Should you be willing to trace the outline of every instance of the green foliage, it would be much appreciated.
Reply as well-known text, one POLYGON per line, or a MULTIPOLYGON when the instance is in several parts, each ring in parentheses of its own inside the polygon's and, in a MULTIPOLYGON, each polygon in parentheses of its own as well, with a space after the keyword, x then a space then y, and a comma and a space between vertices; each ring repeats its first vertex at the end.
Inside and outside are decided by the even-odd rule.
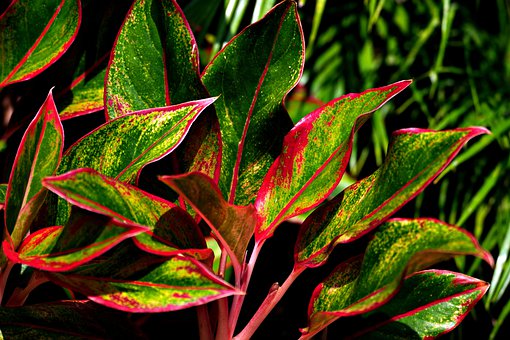
MULTIPOLYGON (((24 2, 14 0, 0 19, 2 50, 2 85, 8 99, 19 93, 12 120, 20 122, 5 133, 5 164, 9 169, 9 182, 0 189, 5 215, 0 267, 0 331, 7 336, 50 337, 54 336, 95 337, 107 335, 115 322, 149 339, 159 333, 158 327, 145 328, 158 313, 194 308, 198 322, 191 327, 179 324, 179 314, 161 314, 164 327, 176 317, 178 330, 207 339, 250 339, 296 279, 311 267, 325 266, 336 245, 350 243, 371 232, 371 240, 335 268, 311 292, 307 324, 300 330, 303 339, 318 333, 342 316, 382 313, 393 322, 368 323, 349 331, 362 336, 436 336, 454 329, 487 291, 488 283, 461 274, 442 270, 419 271, 455 255, 473 255, 493 265, 492 256, 479 245, 472 233, 433 218, 388 218, 415 197, 443 171, 471 138, 489 132, 483 127, 466 127, 441 131, 410 129, 395 131, 388 152, 379 169, 344 190, 341 181, 358 149, 355 137, 373 117, 375 127, 385 129, 377 111, 407 87, 419 91, 408 79, 350 94, 319 98, 329 103, 312 102, 318 109, 306 113, 295 126, 286 109, 287 95, 297 86, 303 73, 305 52, 312 57, 326 35, 317 34, 326 3, 318 0, 307 51, 297 2, 289 0, 280 2, 256 1, 252 23, 237 33, 248 2, 228 3, 209 58, 205 56, 202 74, 198 46, 204 46, 211 18, 197 15, 207 5, 201 0, 193 1, 183 13, 176 0, 133 1, 129 10, 120 0, 105 7, 98 2, 62 0, 58 8, 43 4, 46 28, 24 32, 24 19, 35 20, 31 11, 23 12, 24 2), (294 255, 295 265, 282 285, 274 285, 246 325, 241 324, 244 301, 253 298, 248 289, 255 270, 269 271, 273 264, 257 262, 264 247, 293 217, 311 212, 299 229, 294 255), (57 296, 38 295, 39 289, 57 289, 57 296), (35 116, 27 128, 20 115, 35 116), (36 100, 50 91, 42 106, 36 100), (16 126, 25 130, 23 137, 16 135, 16 126), (184 13, 197 20, 190 26, 184 13), (424 287, 426 296, 412 287, 424 287), (434 327, 423 321, 433 319, 434 327)), ((378 64, 371 41, 366 39, 359 65, 369 83, 378 64)), ((369 1, 368 31, 377 28, 386 9, 385 1, 369 1)), ((415 56, 403 60, 398 78, 410 68, 415 56)), ((509 271, 498 262, 498 273, 506 283, 509 271)), ((404 31, 412 30, 402 16, 396 25, 404 31)), ((220 1, 208 1, 207 8, 217 11, 220 1)), ((442 86, 433 82, 430 93, 440 93, 442 86)), ((386 148, 386 140, 374 139, 379 148, 386 148)), ((449 32, 449 21, 444 22, 443 35, 449 32)), ((294 115, 302 108, 295 99, 294 115)), ((438 58, 436 72, 443 66, 438 58)))

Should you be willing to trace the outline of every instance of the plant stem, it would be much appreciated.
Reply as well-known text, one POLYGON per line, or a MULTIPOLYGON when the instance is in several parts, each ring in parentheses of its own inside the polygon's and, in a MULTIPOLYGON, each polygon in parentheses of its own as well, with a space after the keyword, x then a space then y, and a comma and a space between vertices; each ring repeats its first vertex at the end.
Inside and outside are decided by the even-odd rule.
POLYGON ((1 304, 6 286, 7 280, 9 276, 10 272, 14 265, 14 263, 8 260, 7 261, 7 262, 3 269, 0 269, 0 304, 1 304))
POLYGON ((230 339, 230 334, 231 334, 229 326, 229 322, 228 299, 224 298, 219 300, 218 301, 218 308, 219 306, 218 315, 218 324, 216 334, 216 340, 226 340, 230 339))
POLYGON ((272 288, 271 290, 257 311, 249 322, 245 327, 234 339, 241 340, 246 339, 250 339, 253 334, 271 311, 281 299, 291 285, 295 280, 307 267, 301 266, 299 267, 294 267, 292 271, 281 287, 272 288))
POLYGON ((11 297, 5 305, 9 307, 13 307, 22 306, 25 302, 31 292, 37 287, 43 283, 49 281, 47 277, 39 271, 35 271, 31 276, 29 281, 26 287, 22 288, 16 288, 11 297))
MULTIPOLYGON (((241 289, 244 293, 247 290, 255 264, 261 249, 265 241, 264 239, 260 242, 255 242, 254 247, 250 256, 250 259, 243 271, 241 285, 241 289)), ((244 301, 245 295, 235 295, 233 299, 231 313, 230 312, 229 325, 231 331, 230 336, 231 338, 234 331, 239 317, 242 306, 244 301)))
POLYGON ((209 314, 207 305, 200 305, 202 306, 197 306, 197 314, 200 340, 213 340, 213 335, 209 317, 209 314))

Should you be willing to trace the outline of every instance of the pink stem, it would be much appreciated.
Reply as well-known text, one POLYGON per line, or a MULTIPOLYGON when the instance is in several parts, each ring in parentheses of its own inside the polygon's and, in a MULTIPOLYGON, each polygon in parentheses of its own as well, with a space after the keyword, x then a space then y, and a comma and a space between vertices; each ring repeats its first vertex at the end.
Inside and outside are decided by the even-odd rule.
POLYGON ((209 317, 209 314, 207 305, 200 305, 202 306, 197 306, 197 314, 200 340, 213 340, 213 335, 209 317))
POLYGON ((218 315, 218 325, 216 333, 216 340, 228 340, 230 337, 230 332, 228 320, 229 311, 228 310, 228 301, 227 297, 222 299, 218 300, 218 308, 219 306, 218 315))
POLYGON ((16 288, 13 294, 6 304, 9 307, 13 307, 22 306, 25 302, 31 292, 37 287, 43 283, 49 281, 47 277, 43 274, 37 271, 35 271, 32 275, 26 287, 24 288, 16 288))
POLYGON ((271 290, 257 311, 249 322, 245 327, 234 339, 241 340, 250 339, 254 333, 267 316, 276 305, 281 299, 291 285, 295 280, 307 267, 301 266, 299 267, 294 267, 292 271, 281 287, 272 288, 271 290))
MULTIPOLYGON (((261 242, 256 242, 253 249, 248 263, 243 272, 243 277, 241 285, 241 290, 246 293, 254 268, 255 264, 261 249, 265 241, 265 240, 259 241, 261 242)), ((242 306, 244 301, 245 295, 237 295, 233 297, 232 309, 230 315, 229 322, 229 326, 231 331, 230 336, 231 338, 235 330, 242 306)))

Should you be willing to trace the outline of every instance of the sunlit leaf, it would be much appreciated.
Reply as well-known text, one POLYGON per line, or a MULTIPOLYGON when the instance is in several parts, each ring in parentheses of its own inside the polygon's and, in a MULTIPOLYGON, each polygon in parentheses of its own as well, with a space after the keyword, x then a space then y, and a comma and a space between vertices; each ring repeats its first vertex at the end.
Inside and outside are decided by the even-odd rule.
POLYGON ((78 31, 81 19, 81 5, 80 0, 18 0, 12 2, 8 9, 0 17, 0 88, 10 84, 30 79, 42 72, 64 54, 73 41, 78 31))
POLYGON ((158 1, 154 0, 136 1, 133 4, 119 33, 112 52, 106 78, 105 103, 108 118, 116 118, 129 112, 181 103, 208 97, 207 93, 201 82, 199 71, 198 49, 192 33, 186 20, 178 4, 173 0, 158 1))
POLYGON ((210 94, 219 96, 215 106, 219 121, 223 143, 221 173, 219 186, 224 196, 229 202, 244 205, 253 202, 264 175, 280 151, 283 137, 292 127, 292 123, 282 104, 287 93, 297 84, 302 72, 304 60, 304 43, 295 1, 284 1, 275 7, 260 21, 247 27, 224 47, 207 66, 202 75, 202 79, 210 94))
POLYGON ((453 255, 461 255, 471 254, 482 258, 492 265, 493 261, 491 255, 482 249, 472 235, 460 228, 432 219, 394 219, 383 224, 370 242, 363 257, 359 256, 340 264, 326 280, 317 286, 313 293, 308 312, 309 316, 309 327, 302 330, 303 336, 308 337, 312 336, 337 319, 341 317, 365 313, 379 307, 387 302, 395 294, 399 287, 402 279, 405 275, 424 268, 442 260, 448 259, 453 255))
POLYGON ((255 233, 257 240, 265 239, 271 236, 278 225, 285 220, 303 213, 315 207, 327 198, 337 186, 341 179, 350 157, 354 133, 364 122, 370 118, 371 114, 389 100, 408 86, 411 81, 402 81, 394 84, 379 88, 367 90, 359 94, 348 94, 332 101, 303 118, 287 135, 284 140, 282 153, 274 162, 265 176, 264 181, 256 199, 255 205, 261 217, 260 223, 257 227, 255 233))
POLYGON ((127 256, 116 256, 108 260, 89 266, 69 274, 48 273, 48 277, 53 281, 70 289, 84 294, 93 301, 112 308, 130 312, 160 312, 177 310, 204 304, 214 300, 241 293, 221 279, 217 277, 199 262, 193 259, 179 256, 164 261, 160 257, 132 255, 131 251, 127 256))
POLYGON ((370 176, 359 181, 345 190, 344 193, 320 207, 309 216, 302 225, 296 244, 296 265, 312 267, 324 264, 335 245, 354 241, 382 223, 402 206, 421 192, 450 162, 468 140, 487 131, 481 128, 466 128, 439 132, 429 130, 411 129, 401 130, 394 133, 389 148, 388 154, 382 166, 370 176))
POLYGON ((416 273, 406 278, 397 294, 387 304, 376 310, 374 316, 365 320, 364 324, 369 327, 357 334, 353 338, 372 339, 393 339, 397 338, 415 339, 434 338, 449 332, 457 326, 486 292, 489 287, 487 283, 462 274, 447 271, 429 270, 416 273))
POLYGON ((44 180, 44 185, 49 189, 69 202, 81 208, 113 218, 117 222, 146 229, 145 233, 137 236, 137 241, 144 250, 163 255, 176 255, 182 253, 188 253, 201 257, 208 257, 210 252, 206 247, 205 239, 194 220, 184 211, 172 203, 143 191, 134 186, 106 177, 91 169, 78 169, 56 177, 49 177, 44 180))

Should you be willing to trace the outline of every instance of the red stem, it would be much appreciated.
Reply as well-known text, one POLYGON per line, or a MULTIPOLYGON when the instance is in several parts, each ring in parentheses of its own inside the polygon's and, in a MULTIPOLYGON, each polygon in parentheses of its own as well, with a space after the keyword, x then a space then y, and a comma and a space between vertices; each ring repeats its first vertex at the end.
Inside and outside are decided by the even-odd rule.
MULTIPOLYGON (((255 264, 261 249, 265 241, 263 240, 259 242, 255 242, 254 247, 250 256, 250 259, 246 267, 244 268, 242 281, 241 286, 242 291, 246 292, 252 275, 255 264)), ((233 297, 232 307, 229 320, 230 333, 230 337, 232 337, 235 330, 242 306, 244 301, 245 295, 237 295, 233 297)))
POLYGON ((231 333, 229 327, 228 319, 229 315, 228 306, 228 301, 227 297, 222 299, 218 300, 218 308, 219 306, 218 315, 218 325, 216 333, 216 340, 226 340, 230 339, 230 335, 231 333))
POLYGON ((31 292, 37 287, 43 283, 49 281, 47 277, 43 274, 38 271, 35 271, 30 278, 29 282, 25 288, 16 288, 12 295, 6 304, 9 307, 13 307, 22 306, 25 302, 31 292))
POLYGON ((0 303, 2 302, 3 296, 5 289, 5 288, 10 272, 14 265, 14 263, 8 260, 7 261, 7 262, 3 269, 0 269, 0 303))
POLYGON ((214 339, 210 322, 208 309, 207 305, 200 305, 202 306, 197 306, 197 314, 200 340, 212 340, 214 339))
POLYGON ((234 339, 239 340, 250 339, 254 333, 267 316, 276 305, 281 299, 291 285, 295 280, 307 267, 301 266, 299 267, 294 267, 292 271, 281 287, 273 288, 269 293, 257 311, 249 322, 245 327, 234 339))

